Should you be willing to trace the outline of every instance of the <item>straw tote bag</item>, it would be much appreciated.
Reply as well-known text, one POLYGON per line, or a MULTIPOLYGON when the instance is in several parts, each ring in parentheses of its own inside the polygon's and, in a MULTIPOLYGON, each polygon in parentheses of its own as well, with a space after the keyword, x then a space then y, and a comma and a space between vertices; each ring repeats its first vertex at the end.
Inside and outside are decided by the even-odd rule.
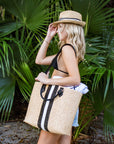
MULTIPOLYGON (((74 118, 81 99, 82 95, 83 94, 77 91, 66 87, 55 85, 45 85, 40 82, 35 82, 31 95, 27 111, 24 121, 25 122, 37 128, 39 128, 49 132, 58 134, 67 135, 71 135, 71 130, 74 118)), ((50 65, 47 70, 46 73, 48 72, 51 66, 52 65, 50 65)), ((59 54, 55 55, 58 56, 59 54)))

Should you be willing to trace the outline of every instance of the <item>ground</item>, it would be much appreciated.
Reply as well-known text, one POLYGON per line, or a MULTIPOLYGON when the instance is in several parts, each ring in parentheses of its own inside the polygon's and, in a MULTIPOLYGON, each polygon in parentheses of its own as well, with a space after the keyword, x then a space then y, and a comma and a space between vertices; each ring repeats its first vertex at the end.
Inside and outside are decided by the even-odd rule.
MULTIPOLYGON (((14 121, 10 120, 9 122, 3 123, 0 124, 0 144, 36 144, 38 140, 39 130, 25 123, 21 120, 18 120, 14 121)), ((97 118, 93 120, 91 126, 89 133, 91 134, 87 135, 86 135, 82 133, 81 134, 77 140, 73 141, 72 140, 72 144, 107 144, 107 142, 105 142, 105 138, 103 134, 103 118, 101 113, 97 118)))
MULTIPOLYGON (((0 144, 37 144, 39 133, 40 132, 38 129, 34 128, 31 126, 23 122, 23 120, 25 116, 27 108, 28 103, 24 102, 24 104, 21 100, 23 99, 19 97, 21 96, 15 98, 12 110, 10 117, 10 118, 7 122, 3 123, 0 123, 0 144)), ((89 126, 88 132, 85 135, 84 132, 81 133, 77 140, 73 141, 72 140, 72 144, 108 144, 105 140, 105 138, 103 132, 103 113, 100 114, 100 115, 93 120, 89 126)), ((110 142, 109 144, 111 144, 110 142)))
POLYGON ((36 144, 38 139, 38 130, 22 122, 18 121, 17 122, 13 121, 15 122, 10 122, 4 123, 0 125, 0 144, 36 144))

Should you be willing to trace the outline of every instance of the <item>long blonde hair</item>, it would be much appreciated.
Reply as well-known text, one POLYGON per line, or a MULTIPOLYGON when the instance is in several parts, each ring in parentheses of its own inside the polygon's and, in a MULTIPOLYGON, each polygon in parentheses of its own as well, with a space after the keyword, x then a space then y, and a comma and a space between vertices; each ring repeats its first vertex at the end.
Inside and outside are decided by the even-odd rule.
MULTIPOLYGON (((74 47, 75 48, 78 59, 78 61, 84 60, 85 50, 85 46, 86 48, 85 44, 85 40, 83 27, 79 25, 71 24, 62 24, 63 26, 63 30, 64 28, 67 33, 68 37, 67 38, 68 40, 74 47)), ((64 44, 66 43, 64 41, 60 41, 59 43, 60 47, 64 44)))

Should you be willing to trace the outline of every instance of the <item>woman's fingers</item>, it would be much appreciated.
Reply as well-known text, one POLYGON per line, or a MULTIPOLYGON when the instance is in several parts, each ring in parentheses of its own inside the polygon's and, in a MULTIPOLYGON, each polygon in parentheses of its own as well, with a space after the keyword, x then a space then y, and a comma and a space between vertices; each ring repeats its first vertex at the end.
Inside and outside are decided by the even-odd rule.
POLYGON ((49 71, 46 75, 44 72, 40 72, 42 73, 39 73, 37 77, 36 76, 35 80, 40 81, 44 79, 47 79, 49 74, 49 71))
POLYGON ((39 81, 37 76, 35 79, 37 81, 39 81))
POLYGON ((53 26, 53 24, 52 22, 49 26, 50 29, 57 29, 57 27, 53 26))

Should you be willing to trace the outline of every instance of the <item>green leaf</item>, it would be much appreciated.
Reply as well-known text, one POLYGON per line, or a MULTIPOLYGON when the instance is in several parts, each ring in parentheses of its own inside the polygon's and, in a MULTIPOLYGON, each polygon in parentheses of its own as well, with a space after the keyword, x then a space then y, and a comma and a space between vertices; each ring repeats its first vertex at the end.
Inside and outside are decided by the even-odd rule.
POLYGON ((105 102, 106 97, 108 89, 111 76, 111 70, 108 70, 107 78, 106 87, 105 89, 103 102, 105 102))
POLYGON ((20 90, 26 101, 28 101, 31 93, 34 82, 34 78, 28 65, 26 64, 28 63, 22 63, 22 64, 18 66, 17 65, 15 69, 13 66, 13 69, 16 73, 17 74, 16 78, 17 76, 16 80, 18 84, 20 90))
POLYGON ((81 13, 82 15, 82 17, 84 21, 87 20, 87 24, 85 28, 86 29, 85 32, 86 32, 85 34, 87 35, 87 28, 88 30, 88 35, 89 33, 98 34, 102 34, 104 32, 104 28, 105 26, 114 25, 114 23, 113 16, 114 18, 113 8, 104 8, 110 0, 79 0, 81 1, 77 0, 78 1, 74 0, 71 0, 72 4, 73 10, 75 10, 81 13))
POLYGON ((3 37, 15 31, 23 26, 23 24, 18 22, 12 22, 5 24, 1 24, 0 27, 0 37, 3 37))
POLYGON ((48 10, 49 0, 45 0, 41 1, 37 0, 38 1, 34 0, 12 0, 12 2, 5 0, 3 1, 1 1, 1 3, 8 12, 14 16, 15 16, 17 22, 6 24, 1 27, 1 32, 2 30, 1 36, 2 36, 6 35, 23 26, 27 27, 28 29, 32 31, 36 31, 41 28, 42 30, 46 28, 44 27, 42 28, 43 25, 48 25, 46 24, 50 18, 50 14, 48 10))
POLYGON ((101 79, 106 71, 106 69, 104 68, 97 68, 96 73, 95 71, 95 75, 93 81, 92 90, 94 91, 98 86, 101 79))
MULTIPOLYGON (((8 120, 11 110, 14 98, 15 88, 15 80, 10 77, 8 77, 4 78, 0 77, 0 108, 1 116, 1 120, 8 120)), ((1 70, 0 72, 1 74, 1 70)))

